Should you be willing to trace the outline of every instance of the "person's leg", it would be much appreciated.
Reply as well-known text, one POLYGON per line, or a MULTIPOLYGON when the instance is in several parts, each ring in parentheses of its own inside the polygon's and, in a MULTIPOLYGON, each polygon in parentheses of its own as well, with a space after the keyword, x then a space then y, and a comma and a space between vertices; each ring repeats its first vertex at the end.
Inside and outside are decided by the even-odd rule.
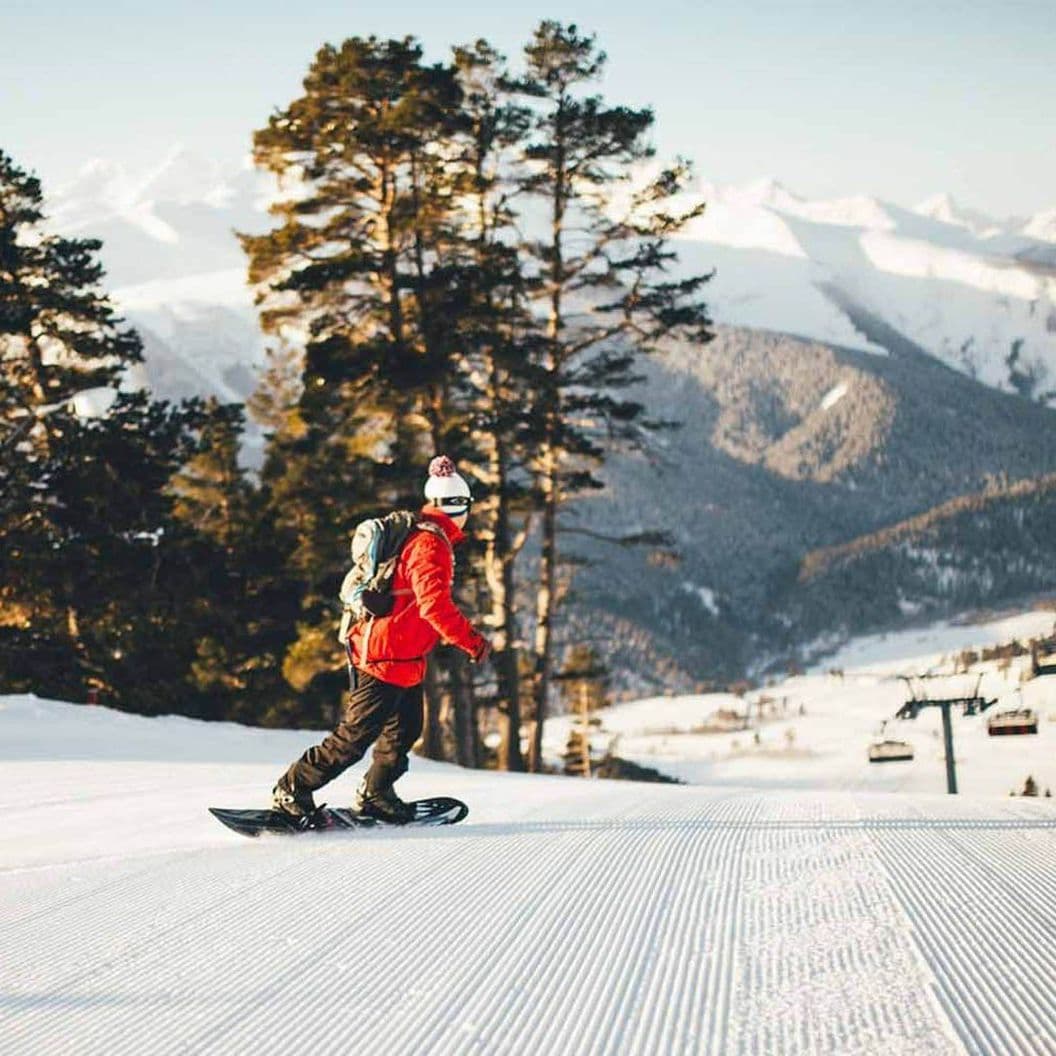
POLYGON ((280 782, 289 791, 311 793, 323 787, 360 759, 390 721, 400 697, 400 688, 384 682, 362 672, 355 672, 355 685, 347 702, 342 720, 321 743, 308 749, 286 772, 280 782))
POLYGON ((365 788, 371 793, 389 790, 408 768, 408 753, 421 734, 423 723, 423 688, 420 684, 400 690, 397 700, 375 743, 372 762, 365 779, 365 788))

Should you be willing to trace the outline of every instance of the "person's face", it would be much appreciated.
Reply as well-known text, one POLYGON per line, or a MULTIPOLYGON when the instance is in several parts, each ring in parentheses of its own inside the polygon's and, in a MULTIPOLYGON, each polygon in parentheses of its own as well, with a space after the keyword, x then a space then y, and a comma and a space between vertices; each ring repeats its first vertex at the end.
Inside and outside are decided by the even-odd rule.
POLYGON ((460 530, 464 528, 469 516, 471 505, 471 500, 467 499, 459 499, 457 500, 450 500, 445 505, 444 511, 452 520, 460 530))

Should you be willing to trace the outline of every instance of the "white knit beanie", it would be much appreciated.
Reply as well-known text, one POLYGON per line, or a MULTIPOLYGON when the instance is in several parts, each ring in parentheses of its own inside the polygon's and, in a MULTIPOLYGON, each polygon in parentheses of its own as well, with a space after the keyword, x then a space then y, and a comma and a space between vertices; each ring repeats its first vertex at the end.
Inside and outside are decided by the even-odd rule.
POLYGON ((457 471, 454 463, 446 454, 433 458, 429 465, 429 475, 424 488, 425 497, 446 512, 456 515, 467 511, 468 505, 464 500, 471 499, 471 492, 468 483, 457 471))

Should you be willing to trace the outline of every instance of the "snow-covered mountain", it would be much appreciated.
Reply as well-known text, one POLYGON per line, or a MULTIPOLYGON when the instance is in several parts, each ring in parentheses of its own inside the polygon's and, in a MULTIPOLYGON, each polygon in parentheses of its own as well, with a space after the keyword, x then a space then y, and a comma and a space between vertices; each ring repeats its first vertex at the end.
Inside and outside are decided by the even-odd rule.
POLYGON ((101 239, 107 286, 123 312, 145 338, 146 378, 158 394, 173 398, 196 394, 215 394, 226 400, 243 401, 255 386, 254 368, 261 362, 263 345, 246 280, 246 264, 234 232, 260 230, 267 225, 266 207, 270 186, 266 178, 247 165, 239 171, 223 172, 216 164, 177 147, 148 173, 136 177, 110 162, 97 159, 87 163, 73 180, 47 196, 52 227, 64 234, 101 239))
POLYGON ((1049 209, 1037 213, 1022 226, 1022 234, 1033 239, 1056 244, 1056 209, 1049 209))
POLYGON ((974 235, 981 238, 988 238, 1005 232, 1002 224, 991 217, 978 211, 968 209, 959 204, 948 192, 941 192, 925 199, 916 205, 913 210, 920 215, 934 219, 942 223, 967 229, 974 235))
POLYGON ((957 206, 947 194, 934 197, 912 209, 863 195, 824 201, 805 201, 769 179, 740 188, 706 186, 699 192, 708 209, 683 236, 682 256, 687 265, 716 267, 716 276, 708 291, 718 322, 807 336, 831 344, 873 351, 923 352, 994 387, 1038 397, 1056 386, 1056 244, 1046 239, 1056 228, 1049 214, 1003 224, 957 206))
MULTIPOLYGON (((1056 472, 1054 411, 1037 403, 1056 387, 1056 239, 1056 211, 1005 221, 983 216, 940 194, 911 209, 864 195, 809 201, 769 178, 738 186, 701 185, 693 198, 707 207, 678 244, 683 270, 716 272, 705 293, 720 332, 706 348, 673 346, 644 366, 640 398, 684 425, 664 438, 651 461, 616 458, 606 468, 609 490, 583 504, 593 528, 615 535, 668 527, 679 557, 604 548, 580 574, 593 622, 612 617, 614 639, 634 648, 619 663, 656 681, 658 657, 675 659, 688 687, 705 677, 734 677, 764 656, 781 659, 825 629, 875 627, 830 575, 809 587, 810 608, 787 616, 781 584, 795 582, 805 554, 860 539, 1005 479, 1013 481, 1056 472)), ((109 288, 146 340, 146 377, 164 397, 211 393, 242 401, 253 391, 264 350, 236 231, 265 230, 271 183, 249 167, 231 173, 176 150, 149 173, 136 178, 105 162, 91 162, 72 183, 48 195, 54 225, 62 231, 101 238, 109 288)), ((967 585, 955 599, 938 594, 908 566, 895 598, 874 590, 874 604, 943 609, 983 603, 999 560, 1030 584, 999 577, 1005 597, 1050 586, 1051 554, 1027 532, 1007 532, 1001 558, 966 544, 959 520, 929 545, 951 545, 967 585)), ((258 460, 259 435, 247 433, 247 461, 258 460)), ((1013 523, 1017 510, 1000 508, 993 523, 1013 523)), ((887 560, 869 548, 867 560, 887 560)))
MULTIPOLYGON (((839 346, 878 353, 921 351, 992 386, 1037 397, 1056 387, 1056 208, 1029 218, 999 221, 961 206, 947 195, 937 195, 910 209, 863 195, 819 201, 805 200, 770 177, 740 186, 702 185, 694 197, 708 208, 679 241, 683 269, 717 271, 706 295, 717 323, 796 335, 839 346)), ((66 233, 102 238, 109 285, 122 306, 147 335, 149 376, 165 396, 206 390, 234 398, 244 396, 262 352, 245 277, 245 260, 233 232, 266 229, 270 181, 247 165, 234 173, 177 148, 146 174, 136 177, 103 160, 90 161, 72 182, 49 192, 54 227, 66 233), (207 348, 218 329, 224 337, 214 349, 207 348)))

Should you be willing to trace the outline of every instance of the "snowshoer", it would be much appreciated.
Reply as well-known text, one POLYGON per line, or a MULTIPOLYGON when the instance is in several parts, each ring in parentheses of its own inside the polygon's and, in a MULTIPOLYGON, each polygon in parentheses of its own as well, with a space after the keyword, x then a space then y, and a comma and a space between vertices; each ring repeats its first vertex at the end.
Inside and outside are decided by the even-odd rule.
POLYGON ((360 759, 374 743, 372 763, 356 794, 354 808, 360 813, 392 823, 410 820, 411 810, 397 795, 392 786, 407 769, 409 751, 421 733, 423 722, 423 683, 427 656, 440 641, 461 647, 477 664, 485 661, 491 647, 457 607, 451 595, 454 569, 453 548, 466 538, 463 530, 473 502, 469 486, 448 456, 439 456, 431 461, 420 522, 401 549, 391 586, 393 606, 390 614, 357 621, 346 639, 352 687, 342 720, 321 743, 308 749, 279 780, 272 793, 272 809, 298 817, 310 817, 317 809, 312 795, 360 759))

